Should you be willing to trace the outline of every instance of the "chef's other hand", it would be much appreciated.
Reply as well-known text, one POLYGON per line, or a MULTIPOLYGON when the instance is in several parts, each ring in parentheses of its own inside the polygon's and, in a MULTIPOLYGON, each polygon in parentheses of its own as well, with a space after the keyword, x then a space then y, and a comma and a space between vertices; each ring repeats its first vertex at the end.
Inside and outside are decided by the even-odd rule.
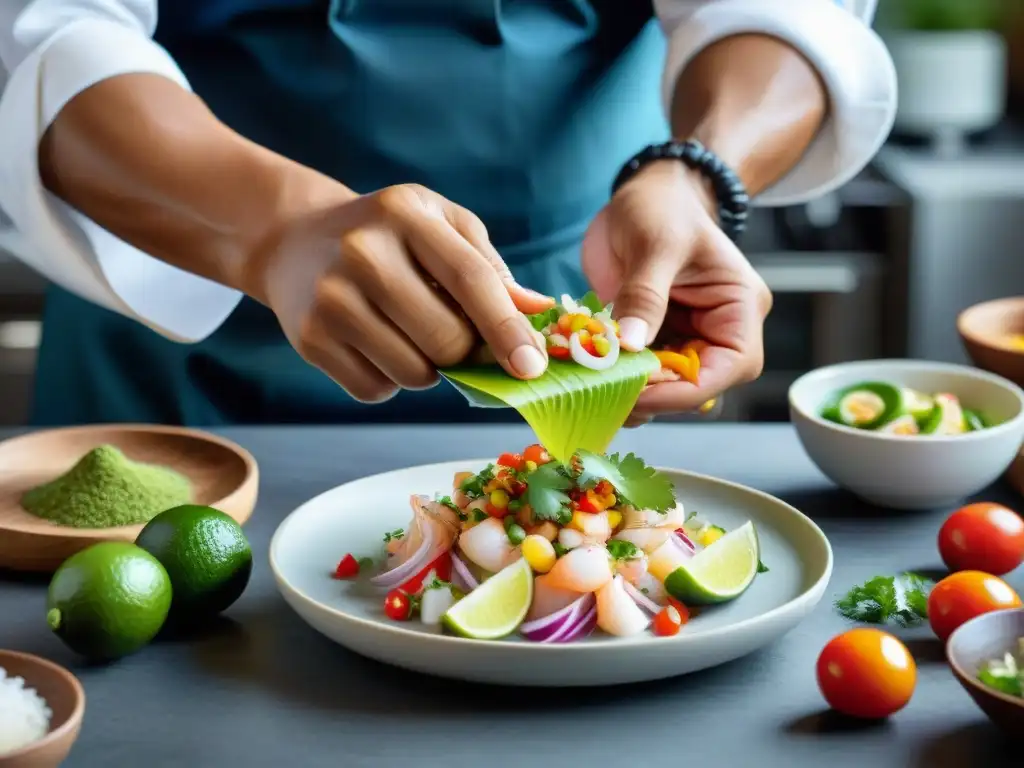
POLYGON ((478 342, 477 332, 488 343, 498 362, 513 376, 535 378, 547 369, 545 347, 522 313, 540 312, 552 305, 552 300, 518 285, 491 242, 479 217, 428 189, 415 185, 398 185, 363 196, 333 201, 290 221, 254 262, 262 300, 275 312, 289 341, 303 358, 329 375, 357 400, 374 404, 392 397, 399 388, 424 389, 437 383, 437 369, 462 362, 478 342))
POLYGON ((698 385, 682 381, 653 384, 642 393, 630 421, 633 426, 662 413, 694 411, 732 386, 757 379, 763 368, 763 323, 772 306, 772 295, 761 278, 712 218, 713 203, 700 177, 675 161, 654 162, 624 185, 592 223, 584 244, 583 263, 587 277, 602 300, 614 300, 624 348, 637 350, 660 339, 702 339, 709 345, 702 351, 698 385))

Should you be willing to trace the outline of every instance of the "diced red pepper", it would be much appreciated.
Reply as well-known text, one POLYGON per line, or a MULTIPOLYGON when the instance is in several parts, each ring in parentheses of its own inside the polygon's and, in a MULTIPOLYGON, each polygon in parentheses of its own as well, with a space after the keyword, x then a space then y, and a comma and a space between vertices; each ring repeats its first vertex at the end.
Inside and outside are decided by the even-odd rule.
POLYGON ((611 483, 605 480, 600 480, 594 488, 596 494, 602 497, 614 492, 614 488, 611 483))
POLYGON ((590 355, 596 357, 601 357, 594 346, 592 338, 588 338, 581 343, 582 348, 590 355))
POLYGON ((489 502, 486 502, 485 511, 489 516, 501 519, 510 514, 510 510, 507 508, 500 508, 495 506, 489 502))
POLYGON ((411 618, 412 610, 412 601, 409 595, 399 588, 391 591, 386 595, 384 603, 384 611, 387 617, 393 620, 400 621, 406 621, 411 618))
POLYGON ((547 351, 550 358, 558 360, 567 360, 571 358, 571 353, 568 347, 550 346, 547 351))
POLYGON ((338 564, 333 574, 333 578, 338 579, 349 579, 358 575, 360 568, 359 563, 353 555, 350 553, 344 556, 338 564))
POLYGON ((575 508, 583 512, 596 514, 602 510, 592 502, 588 495, 582 494, 574 503, 575 508))
POLYGON ((523 456, 517 453, 503 453, 498 459, 497 463, 502 466, 510 468, 517 472, 522 470, 524 467, 524 461, 523 456))
POLYGON ((416 594, 422 589, 424 579, 428 576, 431 571, 435 572, 437 578, 443 581, 450 581, 452 566, 452 561, 450 552, 444 552, 417 574, 399 587, 401 591, 407 594, 416 594))
POLYGON ((527 488, 526 483, 517 479, 509 481, 509 493, 516 497, 520 496, 526 492, 527 488))

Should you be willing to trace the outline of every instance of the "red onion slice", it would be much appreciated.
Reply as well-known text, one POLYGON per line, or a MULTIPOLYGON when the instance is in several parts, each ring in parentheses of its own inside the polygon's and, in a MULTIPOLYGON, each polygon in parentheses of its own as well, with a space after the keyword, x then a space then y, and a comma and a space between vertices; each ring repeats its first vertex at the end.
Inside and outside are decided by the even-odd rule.
POLYGON ((468 593, 475 589, 479 584, 468 567, 455 551, 452 551, 452 569, 454 580, 459 588, 468 593))
POLYGON ((525 638, 534 642, 554 642, 557 638, 571 630, 589 607, 589 602, 594 599, 592 594, 584 594, 577 600, 565 607, 549 615, 523 623, 520 627, 520 632, 525 638))
POLYGON ((560 642, 571 642, 588 637, 594 630, 597 624, 597 608, 595 604, 586 615, 582 618, 574 629, 560 640, 560 642))
POLYGON ((424 531, 423 541, 417 550, 407 561, 393 569, 370 579, 371 583, 377 586, 389 589, 396 587, 425 568, 432 560, 432 556, 436 557, 433 552, 434 538, 432 529, 428 527, 424 531))
POLYGON ((624 589, 639 607, 653 615, 659 613, 662 607, 652 600, 639 589, 627 581, 623 580, 624 589))
POLYGON ((687 535, 682 528, 674 530, 674 535, 678 540, 689 548, 694 554, 697 550, 697 547, 691 539, 687 535))

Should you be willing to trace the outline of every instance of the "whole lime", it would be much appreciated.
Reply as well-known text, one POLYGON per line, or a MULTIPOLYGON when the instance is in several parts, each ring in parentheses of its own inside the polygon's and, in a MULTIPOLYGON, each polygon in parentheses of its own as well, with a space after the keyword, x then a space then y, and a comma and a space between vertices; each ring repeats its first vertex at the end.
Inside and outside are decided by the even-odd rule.
POLYGON ((233 518, 214 508, 198 505, 183 505, 164 511, 152 519, 142 530, 136 540, 136 544, 154 556, 167 569, 173 589, 171 616, 175 621, 204 619, 224 611, 242 595, 249 581, 252 568, 252 555, 250 545, 241 527, 233 518))
POLYGON ((68 558, 53 575, 48 591, 47 622, 54 633, 72 650, 94 660, 112 660, 135 652, 150 642, 165 624, 172 601, 172 585, 167 572, 157 559, 142 549, 128 542, 101 542, 93 545, 68 558))

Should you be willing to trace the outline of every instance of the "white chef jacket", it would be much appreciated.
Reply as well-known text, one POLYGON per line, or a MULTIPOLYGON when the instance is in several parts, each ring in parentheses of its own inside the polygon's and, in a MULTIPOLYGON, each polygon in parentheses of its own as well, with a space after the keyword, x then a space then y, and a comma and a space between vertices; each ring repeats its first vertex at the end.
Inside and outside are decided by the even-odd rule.
MULTIPOLYGON (((170 339, 194 343, 213 333, 235 308, 241 297, 236 291, 167 264, 126 243, 49 193, 41 184, 37 164, 38 141, 66 103, 78 93, 107 78, 128 73, 157 73, 189 88, 186 78, 165 50, 153 41, 158 9, 158 0, 0 0, 0 245, 53 282, 90 301, 138 321, 170 339)), ((761 205, 788 205, 813 199, 849 181, 872 159, 890 132, 896 110, 896 79, 892 62, 883 43, 870 27, 877 0, 653 0, 668 41, 662 88, 667 110, 679 73, 703 48, 725 37, 740 33, 766 33, 781 38, 802 52, 821 74, 829 92, 830 110, 827 122, 795 169, 754 201, 761 205)))

